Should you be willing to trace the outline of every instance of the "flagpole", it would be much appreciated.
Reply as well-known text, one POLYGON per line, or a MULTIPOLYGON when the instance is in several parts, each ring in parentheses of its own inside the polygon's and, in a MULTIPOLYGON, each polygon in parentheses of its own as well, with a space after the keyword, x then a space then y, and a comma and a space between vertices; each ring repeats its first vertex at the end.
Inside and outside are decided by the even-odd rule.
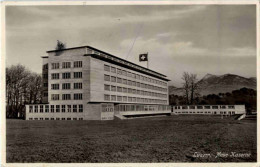
POLYGON ((147 53, 147 67, 149 70, 149 62, 148 55, 148 51, 147 53))

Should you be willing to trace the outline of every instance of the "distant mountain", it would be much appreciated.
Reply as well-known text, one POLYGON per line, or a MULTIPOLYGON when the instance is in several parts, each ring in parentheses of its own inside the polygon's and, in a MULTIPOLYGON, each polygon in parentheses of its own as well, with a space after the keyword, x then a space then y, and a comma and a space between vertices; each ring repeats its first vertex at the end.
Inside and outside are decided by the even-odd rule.
MULTIPOLYGON (((197 82, 200 84, 201 91, 200 92, 201 95, 215 94, 222 93, 231 92, 234 90, 236 90, 244 87, 249 88, 256 90, 256 79, 255 77, 247 78, 240 76, 232 74, 219 75, 206 74, 202 79, 197 82)), ((182 95, 183 90, 182 88, 170 87, 169 90, 169 94, 180 95, 182 95)))

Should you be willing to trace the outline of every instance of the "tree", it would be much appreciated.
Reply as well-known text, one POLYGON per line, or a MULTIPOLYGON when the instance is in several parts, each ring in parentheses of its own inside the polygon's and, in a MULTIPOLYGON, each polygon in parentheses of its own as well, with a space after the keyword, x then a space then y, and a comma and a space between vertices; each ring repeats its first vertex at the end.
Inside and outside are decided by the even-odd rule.
POLYGON ((55 49, 57 50, 61 50, 66 48, 66 44, 58 40, 57 39, 57 44, 55 49))
POLYGON ((30 103, 37 103, 41 102, 41 91, 42 87, 41 82, 41 75, 32 72, 25 68, 26 67, 19 64, 18 65, 14 65, 10 67, 6 68, 6 117, 11 118, 24 117, 25 113, 25 109, 24 105, 30 103))
POLYGON ((199 86, 197 78, 197 75, 195 74, 190 74, 190 78, 189 76, 190 82, 190 93, 191 91, 190 100, 190 104, 194 104, 194 100, 197 96, 198 98, 200 94, 199 93, 199 86))
POLYGON ((58 40, 57 39, 56 49, 55 47, 56 51, 57 49, 56 56, 59 56, 62 52, 62 50, 66 48, 66 44, 58 40))
POLYGON ((183 82, 184 80, 183 85, 184 97, 186 100, 186 104, 189 104, 189 100, 190 88, 190 76, 188 72, 184 72, 182 78, 183 82))
POLYGON ((186 100, 186 104, 194 104, 194 100, 198 97, 199 97, 199 86, 197 78, 197 75, 195 74, 189 74, 188 72, 184 72, 182 77, 183 83, 183 90, 184 96, 186 100))

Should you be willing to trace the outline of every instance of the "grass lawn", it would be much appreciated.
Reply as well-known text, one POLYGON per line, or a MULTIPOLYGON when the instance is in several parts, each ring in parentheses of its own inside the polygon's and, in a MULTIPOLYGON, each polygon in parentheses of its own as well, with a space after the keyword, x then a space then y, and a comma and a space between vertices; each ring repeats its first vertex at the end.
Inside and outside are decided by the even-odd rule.
POLYGON ((14 120, 7 120, 7 162, 104 162, 203 162, 256 162, 256 120, 237 121, 230 117, 222 119, 218 116, 169 116, 167 117, 144 118, 138 119, 103 121, 36 121, 14 120), (219 152, 230 155, 231 152, 244 153, 249 153, 250 157, 234 157, 230 156, 224 157, 215 157, 219 152), (196 151, 205 157, 193 157, 196 151))

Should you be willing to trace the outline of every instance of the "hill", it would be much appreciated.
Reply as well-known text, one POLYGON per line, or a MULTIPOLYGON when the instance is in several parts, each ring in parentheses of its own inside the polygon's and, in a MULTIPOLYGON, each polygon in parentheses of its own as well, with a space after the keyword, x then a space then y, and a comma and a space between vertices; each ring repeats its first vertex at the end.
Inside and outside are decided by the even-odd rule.
MULTIPOLYGON (((218 75, 207 74, 200 80, 198 82, 200 86, 201 91, 200 92, 201 95, 216 94, 222 93, 231 92, 234 90, 240 89, 246 87, 244 88, 248 88, 256 90, 256 79, 255 77, 247 78, 237 75, 233 74, 227 74, 218 76, 218 75)), ((183 89, 181 88, 171 87, 170 85, 169 90, 169 94, 180 95, 178 96, 182 95, 182 93, 183 89)))

